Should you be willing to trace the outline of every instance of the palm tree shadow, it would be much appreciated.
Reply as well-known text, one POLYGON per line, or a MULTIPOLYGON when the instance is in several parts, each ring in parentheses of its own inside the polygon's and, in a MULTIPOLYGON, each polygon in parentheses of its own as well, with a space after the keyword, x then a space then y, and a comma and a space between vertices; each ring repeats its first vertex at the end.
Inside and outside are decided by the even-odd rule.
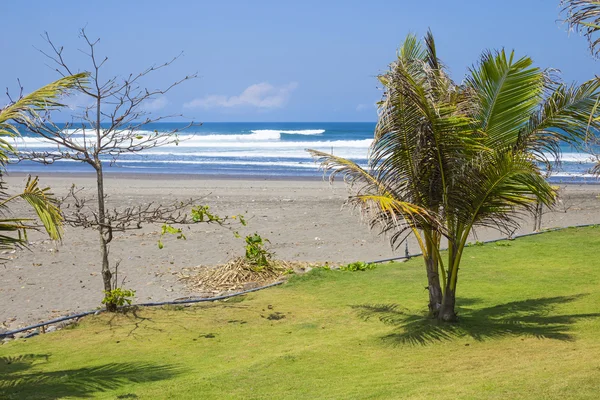
MULTIPOLYGON (((25 399, 29 398, 42 399, 56 399, 65 397, 86 398, 91 397, 96 393, 115 389, 131 383, 140 383, 171 379, 180 373, 179 369, 172 366, 147 363, 126 362, 122 363, 110 363, 98 366, 84 367, 76 369, 42 372, 35 370, 35 365, 48 361, 50 356, 46 354, 26 354, 18 356, 0 357, 0 399, 25 399)), ((136 398, 136 394, 127 394, 131 398, 136 398)))
POLYGON ((469 337, 477 341, 482 341, 507 336, 520 336, 570 341, 575 339, 570 332, 571 325, 583 318, 593 318, 600 317, 600 313, 559 315, 553 315, 552 312, 556 305, 572 302, 584 295, 576 295, 531 299, 507 303, 485 308, 473 309, 464 306, 477 303, 477 299, 466 299, 457 305, 459 316, 459 323, 441 323, 424 315, 408 311, 401 308, 396 304, 369 304, 352 306, 357 312, 360 317, 366 320, 376 318, 385 324, 393 327, 393 332, 381 338, 389 344, 401 344, 424 345, 436 342, 447 341, 462 337, 469 337))

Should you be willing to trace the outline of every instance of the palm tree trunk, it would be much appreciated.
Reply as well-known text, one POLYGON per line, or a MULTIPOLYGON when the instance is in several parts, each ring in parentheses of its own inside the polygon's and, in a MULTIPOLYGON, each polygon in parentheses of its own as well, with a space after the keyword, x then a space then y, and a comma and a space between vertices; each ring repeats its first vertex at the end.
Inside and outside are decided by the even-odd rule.
POLYGON ((457 322, 457 315, 455 309, 456 293, 459 265, 466 237, 458 244, 452 241, 449 242, 448 255, 448 273, 445 290, 444 290, 442 302, 438 316, 438 320, 444 322, 457 322))
POLYGON ((438 320, 445 322, 457 322, 457 316, 455 310, 455 291, 447 287, 444 294, 441 307, 438 316, 438 320))
POLYGON ((428 282, 429 302, 428 308, 430 316, 436 317, 442 304, 442 291, 439 277, 437 261, 434 257, 430 256, 425 260, 426 264, 426 269, 428 282))
POLYGON ((436 318, 442 303, 442 291, 440 283, 439 270, 439 262, 437 258, 437 252, 433 249, 436 245, 435 240, 431 234, 430 235, 426 242, 425 262, 428 284, 427 288, 429 293, 429 302, 428 307, 430 316, 436 318))

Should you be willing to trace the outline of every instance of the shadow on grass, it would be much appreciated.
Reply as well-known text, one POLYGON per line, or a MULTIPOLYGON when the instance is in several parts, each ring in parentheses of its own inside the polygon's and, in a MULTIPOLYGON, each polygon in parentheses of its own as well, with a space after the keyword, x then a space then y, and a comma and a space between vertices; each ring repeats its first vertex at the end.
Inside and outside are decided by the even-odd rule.
MULTIPOLYGON (((149 309, 139 306, 133 305, 114 313, 110 313, 105 327, 100 328, 96 333, 110 332, 119 334, 129 328, 126 336, 135 339, 149 339, 148 331, 152 331, 156 333, 164 333, 165 329, 160 328, 160 321, 157 325, 152 318, 143 315, 149 309)), ((162 310, 167 313, 179 313, 191 316, 197 315, 200 310, 219 307, 220 308, 248 309, 247 305, 238 305, 245 300, 245 296, 239 296, 243 298, 231 298, 219 303, 202 303, 187 307, 183 305, 171 305, 162 307, 162 310)), ((186 331, 191 331, 185 324, 174 323, 170 321, 168 327, 172 329, 173 325, 186 331)))
MULTIPOLYGON (((47 362, 50 356, 46 354, 26 354, 12 357, 0 357, 0 399, 58 399, 66 396, 84 398, 91 397, 95 393, 113 390, 131 383, 140 383, 171 379, 180 373, 178 369, 168 365, 158 365, 147 363, 111 363, 99 366, 85 367, 76 369, 45 372, 35 371, 35 365, 47 362)), ((127 398, 138 398, 135 394, 129 393, 127 398)))
POLYGON ((381 338, 386 342, 393 344, 405 344, 422 345, 464 337, 470 337, 477 341, 481 341, 506 336, 522 336, 571 341, 573 337, 569 332, 572 324, 583 318, 593 318, 600 317, 600 313, 584 314, 554 315, 550 314, 556 305, 572 302, 584 296, 583 295, 531 299, 506 303, 491 307, 472 309, 466 307, 477 303, 478 299, 464 299, 457 304, 457 309, 459 316, 459 323, 441 323, 422 314, 417 314, 402 309, 396 304, 369 304, 352 306, 358 313, 360 317, 366 320, 376 318, 387 325, 393 326, 395 331, 381 338))

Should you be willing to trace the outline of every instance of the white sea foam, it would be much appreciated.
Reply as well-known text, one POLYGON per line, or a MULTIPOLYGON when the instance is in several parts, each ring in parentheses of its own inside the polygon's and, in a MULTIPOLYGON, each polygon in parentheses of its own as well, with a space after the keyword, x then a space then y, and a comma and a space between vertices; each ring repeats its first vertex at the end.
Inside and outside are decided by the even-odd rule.
MULTIPOLYGON (((330 147, 332 146, 337 147, 368 148, 372 142, 372 139, 327 141, 258 141, 260 142, 245 139, 234 141, 222 139, 195 136, 191 137, 182 137, 178 147, 198 147, 199 149, 214 148, 259 148, 272 149, 299 148, 330 147)), ((175 147, 175 145, 171 145, 168 147, 175 147)), ((243 136, 251 136, 249 135, 240 135, 243 136)))
MULTIPOLYGON (((258 135, 252 134, 244 135, 208 135, 204 136, 196 135, 180 135, 178 144, 173 143, 163 147, 170 148, 196 148, 200 149, 221 148, 254 148, 277 149, 285 149, 296 148, 300 149, 309 148, 326 148, 337 147, 360 148, 368 149, 373 139, 328 141, 282 141, 266 139, 267 135, 263 134, 258 135)), ((14 143, 17 147, 56 148, 56 144, 46 140, 30 137, 23 137, 15 140, 14 143)))
POLYGON ((596 175, 588 173, 584 173, 566 172, 554 172, 556 173, 551 173, 550 177, 577 177, 594 179, 598 180, 598 178, 596 175))
POLYGON ((563 162, 569 162, 586 163, 590 163, 594 162, 595 159, 589 154, 583 153, 565 153, 561 154, 560 159, 563 162))
POLYGON ((282 134, 309 135, 321 135, 326 131, 323 129, 318 129, 314 130, 254 130, 250 131, 254 134, 254 133, 259 134, 275 134, 273 133, 282 134))
MULTIPOLYGON (((182 151, 176 151, 178 149, 173 149, 174 151, 157 151, 149 150, 139 154, 138 156, 156 157, 169 156, 173 158, 182 157, 216 157, 239 158, 248 158, 265 157, 283 158, 306 159, 311 157, 304 147, 294 148, 277 149, 276 151, 270 151, 266 154, 263 148, 249 149, 229 149, 219 150, 215 149, 203 151, 192 151, 188 152, 182 151)), ((342 157, 356 159, 367 159, 367 150, 363 148, 343 148, 334 146, 334 154, 342 157)), ((313 146, 314 149, 330 153, 332 147, 313 146)))
POLYGON ((244 141, 249 141, 253 142, 258 141, 276 141, 280 140, 280 133, 276 131, 254 131, 250 134, 236 134, 232 135, 222 134, 198 135, 180 135, 181 140, 191 140, 199 142, 222 141, 233 141, 237 142, 244 141))
MULTIPOLYGON (((245 161, 241 160, 235 161, 211 160, 192 161, 178 160, 171 161, 149 160, 118 159, 116 163, 117 166, 124 164, 142 164, 144 168, 165 168, 160 166, 152 166, 152 164, 160 163, 162 162, 170 164, 189 165, 194 165, 229 166, 242 166, 275 167, 283 167, 292 168, 311 169, 318 170, 319 165, 313 162, 267 161, 245 161)), ((61 159, 56 161, 58 163, 76 163, 81 162, 76 160, 61 159)), ((15 158, 10 161, 17 161, 15 158)), ((365 168, 366 164, 361 166, 365 168)))
MULTIPOLYGON (((173 161, 163 161, 169 164, 180 164, 201 165, 228 166, 232 165, 241 166, 256 166, 275 167, 273 166, 312 169, 318 169, 318 165, 312 162, 296 162, 264 161, 233 161, 211 160, 192 161, 178 160, 173 161)), ((145 163, 151 164, 156 162, 156 160, 150 161, 128 160, 118 160, 116 164, 145 163)))

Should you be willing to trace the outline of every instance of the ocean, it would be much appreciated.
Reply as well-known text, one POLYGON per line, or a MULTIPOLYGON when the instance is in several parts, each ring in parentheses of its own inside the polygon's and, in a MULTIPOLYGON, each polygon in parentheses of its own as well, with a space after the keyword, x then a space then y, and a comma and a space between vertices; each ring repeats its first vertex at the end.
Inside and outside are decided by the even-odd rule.
MULTIPOLYGON (((368 150, 373 138, 374 122, 265 123, 248 122, 244 123, 205 123, 200 126, 193 126, 179 133, 180 143, 148 150, 138 153, 121 155, 115 163, 107 156, 105 171, 115 174, 159 174, 214 175, 228 177, 321 177, 322 173, 306 151, 307 148, 324 151, 353 160, 360 165, 366 165, 368 150)), ((598 183, 597 179, 587 173, 592 165, 589 155, 563 144, 561 164, 549 179, 554 182, 583 183, 598 183)), ((68 173, 94 172, 89 165, 73 160, 60 160, 51 165, 46 165, 25 161, 7 166, 8 171, 35 173, 49 172, 68 173)), ((51 151, 56 150, 56 145, 43 141, 31 133, 25 131, 15 144, 19 150, 51 151)), ((148 124, 139 134, 143 135, 156 131, 162 132, 184 127, 185 123, 163 123, 148 124)))

